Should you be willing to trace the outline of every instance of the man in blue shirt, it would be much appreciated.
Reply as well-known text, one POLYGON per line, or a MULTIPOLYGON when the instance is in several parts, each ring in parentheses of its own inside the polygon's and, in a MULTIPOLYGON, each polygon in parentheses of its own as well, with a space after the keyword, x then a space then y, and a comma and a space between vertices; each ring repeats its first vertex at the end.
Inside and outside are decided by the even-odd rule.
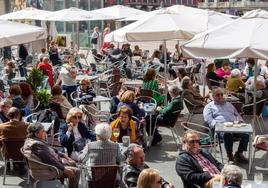
MULTIPOLYGON (((231 122, 236 121, 243 122, 243 119, 232 104, 228 102, 226 102, 223 96, 223 91, 221 88, 217 87, 218 88, 213 89, 212 94, 214 101, 211 102, 206 105, 204 109, 203 114, 205 122, 209 125, 211 129, 214 129, 217 124, 227 122, 231 122)), ((235 160, 238 161, 243 162, 247 162, 247 160, 243 155, 243 151, 246 151, 247 149, 249 139, 249 135, 245 134, 233 133, 224 133, 219 136, 223 136, 224 145, 227 152, 228 159, 229 161, 233 161, 235 156, 235 160), (234 157, 233 154, 233 140, 234 136, 236 138, 240 138, 240 141, 238 149, 234 157)))

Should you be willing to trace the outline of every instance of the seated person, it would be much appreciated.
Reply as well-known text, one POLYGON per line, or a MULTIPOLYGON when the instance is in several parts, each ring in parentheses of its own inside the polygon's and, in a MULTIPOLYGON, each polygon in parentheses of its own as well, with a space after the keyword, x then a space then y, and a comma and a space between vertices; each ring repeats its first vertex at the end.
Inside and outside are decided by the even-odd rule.
POLYGON ((121 87, 120 91, 119 89, 118 95, 112 97, 111 102, 110 112, 111 114, 115 114, 117 111, 118 105, 120 102, 121 98, 125 91, 126 91, 128 90, 124 87, 121 87))
POLYGON ((226 87, 227 90, 235 93, 240 92, 242 92, 244 90, 245 86, 245 84, 241 78, 241 73, 239 69, 233 69, 231 72, 231 76, 232 77, 228 78, 227 82, 226 87))
POLYGON ((221 184, 223 188, 241 188, 243 177, 242 171, 241 170, 238 166, 234 165, 225 165, 223 169, 222 168, 221 177, 221 184))
MULTIPOLYGON (((126 152, 127 161, 126 159, 127 164, 123 167, 123 173, 122 175, 123 181, 128 187, 132 188, 137 186, 137 184, 138 178, 143 169, 149 168, 145 163, 145 155, 142 147, 138 145, 134 144, 130 144, 126 152)), ((169 183, 162 178, 160 176, 161 182, 161 188, 174 188, 174 185, 171 183, 169 183)))
POLYGON ((0 106, 0 123, 4 123, 9 121, 9 118, 7 116, 9 110, 12 106, 12 100, 11 100, 7 98, 6 98, 2 100, 1 99, 0 106))
POLYGON ((122 141, 122 137, 125 136, 130 136, 130 142, 133 143, 143 144, 143 138, 137 126, 137 121, 136 123, 133 119, 132 121, 132 111, 129 107, 125 106, 123 106, 119 108, 117 117, 118 118, 113 121, 112 121, 110 125, 112 129, 112 134, 111 139, 114 143, 115 142, 117 141, 121 143, 122 141), (119 128, 120 132, 118 137, 116 138, 114 135, 114 130, 115 128, 119 128))
POLYGON ((176 172, 181 178, 185 187, 190 188, 194 188, 198 186, 208 188, 212 188, 213 181, 220 181, 220 173, 223 165, 214 158, 210 153, 205 150, 201 149, 199 144, 200 140, 200 135, 196 132, 192 130, 188 130, 183 135, 183 150, 179 154, 176 163, 176 172))
MULTIPOLYGON (((69 180, 69 188, 77 188, 79 187, 79 183, 80 173, 78 168, 72 166, 76 166, 73 160, 69 158, 66 154, 62 153, 58 153, 50 146, 45 142, 46 136, 46 132, 44 129, 43 125, 38 122, 30 125, 27 130, 28 133, 27 138, 23 147, 23 154, 34 159, 50 165, 54 166, 58 169, 60 173, 60 177, 55 177, 55 174, 51 173, 47 173, 43 175, 48 179, 63 178, 67 176, 69 180), (72 165, 71 167, 70 164, 72 165)), ((40 176, 42 175, 41 173, 40 176)))
POLYGON ((144 77, 143 82, 142 89, 151 90, 153 90, 153 95, 152 97, 156 100, 157 104, 158 105, 159 105, 163 104, 164 100, 164 97, 160 95, 159 85, 156 79, 155 80, 156 74, 156 70, 153 68, 149 68, 146 73, 144 77))
POLYGON ((21 89, 22 93, 21 91, 21 96, 24 101, 25 104, 28 108, 33 109, 34 109, 34 104, 33 93, 31 85, 26 82, 20 82, 19 85, 21 89))
MULTIPOLYGON (((182 92, 181 97, 186 99, 194 105, 197 106, 193 109, 189 109, 190 110, 194 110, 194 113, 202 113, 203 111, 204 106, 206 105, 205 98, 201 96, 199 92, 193 87, 193 84, 190 78, 186 78, 182 80, 182 87, 183 91, 182 92)), ((188 108, 188 106, 186 107, 188 108)), ((187 103, 186 104, 187 106, 187 103)))
POLYGON ((245 76, 246 80, 249 79, 249 78, 254 76, 254 70, 255 62, 254 58, 248 58, 246 61, 246 65, 244 69, 243 74, 245 76))
MULTIPOLYGON (((232 122, 236 121, 243 122, 242 118, 233 105, 225 100, 223 96, 223 90, 218 87, 213 89, 212 94, 214 101, 212 101, 205 106, 203 114, 205 122, 209 125, 210 128, 214 129, 217 124, 227 122, 232 122)), ((234 161, 233 150, 233 137, 237 138, 237 137, 241 139, 239 145, 237 152, 235 154, 235 160, 239 162, 247 162, 247 159, 243 156, 243 152, 247 150, 248 143, 249 139, 249 135, 247 134, 235 133, 224 133, 219 135, 221 136, 219 137, 223 137, 224 145, 227 152, 227 156, 229 161, 234 161)))
POLYGON ((92 87, 89 79, 85 78, 80 81, 80 85, 77 89, 77 94, 79 95, 77 95, 79 99, 78 100, 80 104, 90 104, 90 103, 93 99, 93 97, 96 97, 96 93, 94 91, 92 87))
POLYGON ((62 90, 60 86, 59 85, 55 85, 52 87, 51 94, 51 95, 49 99, 49 103, 56 103, 60 105, 61 111, 64 117, 66 117, 68 112, 72 107, 72 106, 69 102, 62 94, 62 90))
POLYGON ((158 170, 150 168, 147 169, 143 169, 138 178, 137 185, 138 188, 148 188, 146 187, 155 188, 160 188, 161 186, 161 178, 158 170))
POLYGON ((220 83, 219 83, 222 79, 223 81, 223 78, 218 76, 215 71, 215 67, 216 68, 214 63, 210 63, 207 67, 207 72, 206 77, 207 79, 211 79, 210 82, 210 86, 212 87, 216 86, 220 86, 220 83), (218 82, 215 82, 216 81, 218 82))
POLYGON ((133 115, 138 118, 144 117, 145 116, 145 112, 144 110, 139 108, 139 107, 135 102, 134 104, 135 97, 135 93, 133 91, 129 90, 125 91, 124 93, 121 97, 120 101, 117 107, 118 108, 120 108, 122 106, 126 106, 130 108, 133 112, 133 115))
POLYGON ((84 147, 86 144, 86 139, 90 139, 91 141, 95 141, 96 139, 95 133, 94 133, 87 128, 85 124, 84 124, 80 121, 82 118, 83 112, 78 108, 75 107, 70 109, 67 115, 66 119, 66 123, 65 123, 60 126, 59 133, 59 140, 62 146, 67 148, 67 152, 69 157, 70 155, 73 159, 77 158, 78 153, 76 152, 80 152, 83 148, 77 147, 76 149, 76 145, 75 142, 81 142, 81 147, 84 147))
MULTIPOLYGON (((156 120, 156 125, 157 126, 167 126, 165 127, 171 126, 171 124, 175 125, 174 124, 177 120, 177 113, 181 113, 180 112, 183 108, 183 104, 180 96, 179 95, 180 91, 178 87, 179 86, 172 86, 168 88, 169 92, 169 93, 172 98, 171 102, 164 106, 162 109, 159 106, 158 109, 160 110, 158 115, 157 116, 155 121, 155 116, 153 116, 152 121, 155 122, 156 120)), ((162 140, 162 136, 160 135, 158 130, 157 127, 155 129, 155 131, 153 137, 152 145, 155 145, 162 140)), ((150 119, 147 115, 146 120, 146 125, 150 125, 150 119)), ((150 126, 146 126, 146 130, 149 135, 150 126)), ((155 127, 154 126, 151 128, 153 129, 155 127)), ((151 124, 154 125, 155 123, 153 123, 151 124)))
POLYGON ((87 164, 89 175, 89 180, 91 177, 91 171, 90 167, 96 165, 118 165, 122 162, 124 158, 120 151, 119 146, 117 143, 112 142, 109 140, 112 134, 112 131, 110 126, 106 123, 101 123, 96 125, 95 130, 97 141, 89 142, 82 151, 82 152, 78 157, 78 161, 80 161, 87 164))
POLYGON ((9 89, 9 97, 12 101, 12 106, 14 107, 18 107, 16 108, 20 109, 22 116, 26 116, 30 114, 31 114, 31 113, 30 109, 26 106, 26 104, 21 95, 22 93, 22 91, 19 85, 17 84, 12 84, 10 88, 9 89))
POLYGON ((230 71, 229 62, 225 61, 224 61, 222 65, 223 66, 217 69, 217 73, 218 77, 223 78, 227 78, 229 77, 231 73, 230 71))
POLYGON ((135 44, 134 49, 132 53, 133 53, 133 56, 142 56, 143 54, 142 55, 142 51, 137 44, 136 46, 135 44))

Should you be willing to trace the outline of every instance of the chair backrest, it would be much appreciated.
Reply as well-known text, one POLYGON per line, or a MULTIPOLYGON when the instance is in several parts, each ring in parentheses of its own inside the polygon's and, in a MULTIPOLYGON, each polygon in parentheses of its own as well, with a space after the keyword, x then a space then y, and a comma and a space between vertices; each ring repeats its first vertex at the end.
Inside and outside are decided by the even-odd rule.
POLYGON ((110 92, 111 97, 116 96, 119 92, 122 86, 122 82, 116 82, 112 83, 110 86, 109 84, 110 92))
POLYGON ((61 109, 61 108, 60 104, 54 102, 50 102, 49 105, 50 110, 56 112, 60 120, 61 119, 65 119, 65 118, 61 109))
POLYGON ((25 140, 26 139, 3 139, 2 142, 2 154, 5 160, 10 159, 11 159, 15 161, 22 161, 23 159, 23 157, 20 151, 20 148, 23 147, 25 140))
POLYGON ((93 166, 91 167, 92 177, 92 185, 89 185, 90 188, 94 188, 109 187, 115 187, 116 178, 117 172, 119 167, 116 165, 107 165, 103 166, 93 166))
POLYGON ((31 157, 24 152, 23 148, 21 148, 20 151, 25 160, 29 170, 31 177, 36 180, 43 181, 54 180, 60 177, 60 173, 58 169, 54 166, 48 164, 42 163, 42 162, 31 157))
MULTIPOLYGON (((256 115, 258 115, 259 116, 262 112, 264 107, 267 102, 267 100, 266 99, 262 99, 262 100, 256 102, 256 115)), ((253 115, 253 108, 254 104, 252 103, 248 104, 247 104, 243 106, 243 111, 244 115, 253 115)))
POLYGON ((213 146, 212 139, 213 134, 210 128, 199 124, 198 123, 188 122, 181 122, 181 124, 182 128, 186 131, 191 130, 196 132, 200 134, 200 142, 201 146, 204 145, 206 147, 211 147, 213 146))
POLYGON ((184 101, 187 108, 191 113, 194 113, 195 108, 196 110, 196 105, 195 105, 185 98, 183 98, 183 102, 184 101))
POLYGON ((145 96, 152 97, 153 95, 153 91, 151 90, 144 89, 140 89, 140 94, 141 96, 145 96))

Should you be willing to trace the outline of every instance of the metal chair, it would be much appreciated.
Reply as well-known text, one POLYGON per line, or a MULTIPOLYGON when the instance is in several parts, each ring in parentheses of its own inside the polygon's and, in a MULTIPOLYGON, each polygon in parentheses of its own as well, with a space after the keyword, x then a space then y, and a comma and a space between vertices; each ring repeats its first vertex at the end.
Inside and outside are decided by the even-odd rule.
POLYGON ((23 157, 20 151, 20 148, 23 147, 25 140, 26 139, 2 139, 2 155, 4 162, 4 168, 3 181, 3 185, 7 184, 6 183, 7 165, 9 162, 10 164, 11 168, 12 167, 14 162, 17 163, 24 163, 23 157))
MULTIPOLYGON (((24 152, 23 148, 21 148, 20 151, 23 156, 28 168, 28 177, 27 184, 29 184, 30 176, 35 180, 33 187, 33 188, 37 188, 37 184, 40 182, 49 181, 61 181, 57 178, 60 178, 61 175, 58 169, 54 166, 47 164, 41 162, 31 157, 24 152)), ((61 186, 64 187, 64 185, 61 186)))
POLYGON ((262 116, 262 113, 265 106, 267 102, 266 102, 267 100, 266 99, 262 99, 262 100, 256 102, 256 112, 255 116, 253 113, 253 109, 254 103, 244 105, 242 109, 243 113, 243 117, 250 117, 254 118, 254 119, 256 123, 255 126, 256 124, 259 128, 261 132, 263 132, 264 126, 264 120, 262 116))
POLYGON ((268 136, 267 134, 265 135, 256 135, 254 142, 254 148, 253 155, 252 164, 253 164, 255 157, 256 152, 260 150, 265 151, 266 151, 266 155, 264 163, 264 167, 265 167, 268 156, 268 136))
POLYGON ((78 92, 77 91, 73 91, 70 96, 72 101, 74 102, 77 107, 78 105, 78 101, 77 100, 78 96, 78 92))
POLYGON ((196 110, 198 106, 192 103, 188 100, 185 98, 183 98, 183 100, 189 112, 189 114, 187 118, 187 122, 191 121, 191 120, 194 115, 195 114, 199 114, 194 111, 196 110))
POLYGON ((117 172, 119 168, 117 165, 99 165, 97 166, 93 166, 91 167, 92 177, 92 181, 88 181, 90 182, 88 184, 89 188, 97 188, 106 187, 115 188, 116 186, 116 178, 117 172))

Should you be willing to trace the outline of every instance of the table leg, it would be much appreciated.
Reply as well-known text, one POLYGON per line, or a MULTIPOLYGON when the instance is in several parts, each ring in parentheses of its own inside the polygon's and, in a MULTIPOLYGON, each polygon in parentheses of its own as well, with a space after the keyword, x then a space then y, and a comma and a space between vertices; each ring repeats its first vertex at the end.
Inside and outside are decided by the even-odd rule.
POLYGON ((249 150, 248 154, 249 166, 248 174, 252 173, 251 172, 252 164, 252 136, 253 135, 249 134, 249 150))
POLYGON ((149 142, 148 147, 150 147, 152 142, 152 130, 151 132, 152 124, 152 115, 150 112, 149 116, 150 122, 149 136, 149 142))
POLYGON ((214 133, 214 141, 213 139, 214 143, 214 156, 216 159, 216 154, 217 144, 217 140, 216 133, 214 133))

